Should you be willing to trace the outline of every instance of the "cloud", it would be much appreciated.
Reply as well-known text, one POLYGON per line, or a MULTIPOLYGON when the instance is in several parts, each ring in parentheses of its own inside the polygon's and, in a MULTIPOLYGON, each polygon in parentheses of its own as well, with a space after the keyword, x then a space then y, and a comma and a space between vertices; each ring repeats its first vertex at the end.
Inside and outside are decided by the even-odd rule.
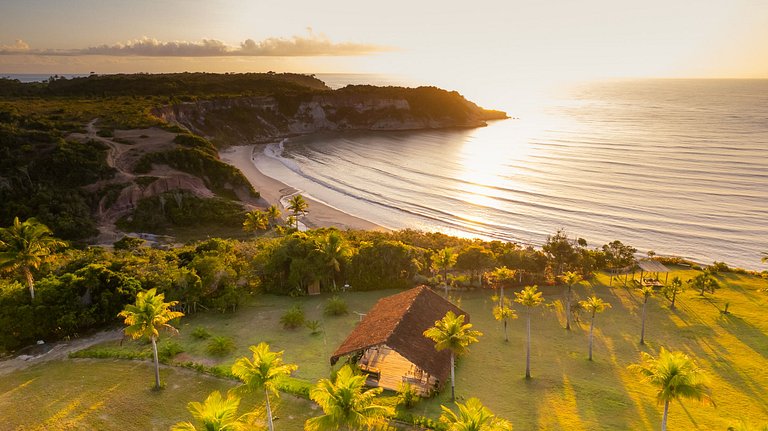
POLYGON ((0 52, 21 53, 27 52, 30 48, 28 44, 21 39, 17 39, 13 45, 0 45, 0 52))
POLYGON ((294 36, 290 38, 269 38, 259 41, 248 39, 236 46, 230 46, 221 41, 213 39, 204 39, 199 42, 176 41, 166 42, 146 37, 128 42, 110 45, 106 44, 82 49, 55 50, 49 49, 30 49, 29 45, 18 39, 12 46, 0 45, 0 55, 70 56, 86 56, 90 55, 124 57, 129 56, 156 57, 228 57, 232 56, 255 57, 301 57, 324 56, 361 56, 391 50, 390 48, 369 44, 350 42, 335 43, 322 34, 316 35, 309 29, 308 36, 294 36))

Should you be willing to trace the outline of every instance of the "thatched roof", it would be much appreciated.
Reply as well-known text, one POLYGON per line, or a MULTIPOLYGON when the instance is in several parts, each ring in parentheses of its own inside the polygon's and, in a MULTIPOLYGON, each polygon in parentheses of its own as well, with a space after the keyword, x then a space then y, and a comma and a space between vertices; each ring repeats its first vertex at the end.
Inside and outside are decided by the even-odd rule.
POLYGON ((469 315, 424 285, 401 293, 380 299, 331 357, 331 364, 335 364, 341 356, 358 352, 374 346, 386 345, 442 382, 446 381, 450 371, 450 354, 448 350, 436 351, 434 342, 423 335, 424 331, 434 325, 436 321, 442 319, 448 311, 465 315, 465 321, 469 322, 469 315))
POLYGON ((661 263, 657 261, 648 259, 644 259, 637 262, 638 266, 645 272, 649 272, 654 273, 662 272, 666 273, 671 271, 661 263))

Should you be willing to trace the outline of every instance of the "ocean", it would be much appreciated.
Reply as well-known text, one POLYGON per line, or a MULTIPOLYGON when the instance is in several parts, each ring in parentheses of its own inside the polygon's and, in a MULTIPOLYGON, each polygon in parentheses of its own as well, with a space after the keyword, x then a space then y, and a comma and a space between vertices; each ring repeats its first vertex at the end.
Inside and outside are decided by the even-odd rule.
MULTIPOLYGON (((617 239, 636 248, 643 254, 650 250, 662 255, 676 255, 704 263, 719 261, 751 269, 761 269, 760 254, 768 250, 768 80, 634 80, 580 84, 546 97, 526 99, 527 105, 507 112, 513 119, 492 122, 485 128, 410 132, 332 133, 295 138, 266 146, 255 162, 260 170, 330 205, 389 228, 412 228, 486 239, 498 239, 540 246, 561 227, 573 238, 584 238, 592 248, 617 239)), ((350 83, 398 84, 397 78, 359 75, 317 75, 334 88, 350 83)))

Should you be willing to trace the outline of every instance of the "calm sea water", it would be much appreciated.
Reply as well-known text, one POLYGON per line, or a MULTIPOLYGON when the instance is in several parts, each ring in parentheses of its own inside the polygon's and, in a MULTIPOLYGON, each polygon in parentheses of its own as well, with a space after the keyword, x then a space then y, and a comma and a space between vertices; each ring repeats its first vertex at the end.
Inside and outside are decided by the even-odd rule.
MULTIPOLYGON (((679 255, 706 263, 716 260, 749 268, 761 268, 759 252, 768 251, 768 80, 642 80, 581 85, 527 107, 518 118, 490 123, 488 127, 469 130, 330 134, 300 138, 267 146, 256 164, 262 171, 342 210, 392 228, 412 228, 540 245, 560 227, 596 247, 616 238, 643 251, 679 255)), ((318 76, 336 87, 348 82, 366 82, 364 76, 318 76)))

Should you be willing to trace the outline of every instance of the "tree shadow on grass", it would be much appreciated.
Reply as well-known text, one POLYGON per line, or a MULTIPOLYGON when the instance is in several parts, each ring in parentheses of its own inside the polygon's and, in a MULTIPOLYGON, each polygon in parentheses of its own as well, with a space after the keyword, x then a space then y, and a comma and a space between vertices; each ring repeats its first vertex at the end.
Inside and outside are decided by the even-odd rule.
POLYGON ((722 314, 718 320, 719 324, 746 345, 750 347, 755 352, 764 357, 768 357, 768 336, 761 330, 742 318, 738 316, 730 314, 722 314))

